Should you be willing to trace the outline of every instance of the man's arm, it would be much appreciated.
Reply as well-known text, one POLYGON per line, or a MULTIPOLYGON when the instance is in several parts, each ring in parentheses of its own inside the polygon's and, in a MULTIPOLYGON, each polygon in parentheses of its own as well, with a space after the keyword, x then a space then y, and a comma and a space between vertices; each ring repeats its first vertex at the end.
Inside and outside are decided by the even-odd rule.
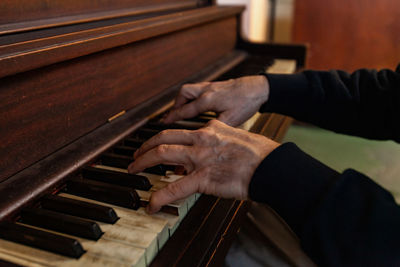
POLYGON ((400 125, 399 121, 400 111, 400 65, 396 72, 388 70, 377 71, 361 69, 351 74, 341 71, 305 71, 299 74, 285 75, 266 74, 270 87, 269 100, 261 106, 261 111, 270 111, 292 116, 296 119, 312 123, 321 127, 343 133, 375 139, 391 139, 400 142, 400 125))
POLYGON ((303 249, 318 266, 400 266, 399 242, 400 238, 400 208, 394 201, 392 195, 364 175, 353 170, 347 170, 341 174, 331 169, 304 153, 291 142, 280 146, 269 154, 259 166, 255 172, 249 186, 249 195, 251 199, 269 204, 291 227, 298 236, 303 249))
POLYGON ((314 262, 321 266, 400 266, 400 255, 397 244, 400 239, 400 210, 389 193, 368 178, 352 170, 348 170, 340 174, 307 155, 291 143, 280 145, 265 137, 228 126, 214 119, 204 128, 195 131, 179 130, 166 130, 149 139, 135 154, 135 160, 128 168, 132 174, 158 164, 176 164, 184 166, 187 172, 185 177, 152 194, 147 210, 151 213, 157 212, 162 206, 197 192, 228 198, 250 199, 269 204, 288 223, 298 236, 304 250, 314 262))

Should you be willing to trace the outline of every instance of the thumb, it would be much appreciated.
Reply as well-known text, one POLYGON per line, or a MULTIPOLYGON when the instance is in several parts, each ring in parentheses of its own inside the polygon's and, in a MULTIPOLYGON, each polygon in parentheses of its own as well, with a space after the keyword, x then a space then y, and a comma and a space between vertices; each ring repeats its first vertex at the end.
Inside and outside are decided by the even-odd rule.
POLYGON ((189 118, 192 118, 203 112, 208 111, 209 105, 210 105, 209 101, 209 97, 201 97, 193 101, 189 102, 178 108, 172 109, 164 119, 163 121, 167 124, 176 121, 189 118))
POLYGON ((157 191, 152 193, 149 204, 146 211, 150 214, 152 214, 160 210, 162 206, 166 205, 173 202, 187 197, 197 192, 198 188, 197 178, 196 180, 193 173, 186 176, 175 182, 169 184, 165 187, 157 191))

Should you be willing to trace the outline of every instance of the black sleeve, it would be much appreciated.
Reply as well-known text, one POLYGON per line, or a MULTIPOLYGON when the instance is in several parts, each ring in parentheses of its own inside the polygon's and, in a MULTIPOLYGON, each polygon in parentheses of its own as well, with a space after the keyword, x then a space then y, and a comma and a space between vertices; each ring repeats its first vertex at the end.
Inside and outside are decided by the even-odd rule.
POLYGON ((298 236, 303 249, 318 266, 400 266, 400 208, 395 202, 391 194, 362 174, 352 170, 347 170, 341 174, 324 165, 303 152, 291 142, 282 145, 268 155, 256 170, 249 187, 249 196, 253 200, 269 204, 291 227, 298 236))
POLYGON ((260 111, 270 111, 292 116, 296 119, 312 123, 321 127, 343 133, 375 139, 390 139, 400 142, 400 65, 396 72, 388 70, 377 71, 362 69, 351 74, 341 71, 305 71, 301 73, 289 75, 266 74, 270 84, 270 96, 268 101, 262 106, 260 111))

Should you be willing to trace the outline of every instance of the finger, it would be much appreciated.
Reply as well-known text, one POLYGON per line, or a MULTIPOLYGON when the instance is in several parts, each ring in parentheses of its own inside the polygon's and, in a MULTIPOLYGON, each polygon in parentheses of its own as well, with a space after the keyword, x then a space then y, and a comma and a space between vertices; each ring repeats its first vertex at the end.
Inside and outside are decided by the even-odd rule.
MULTIPOLYGON (((204 83, 192 84, 188 84, 183 86, 175 101, 174 107, 172 109, 166 116, 163 120, 164 123, 168 124, 181 119, 190 118, 186 114, 182 113, 180 109, 187 104, 189 105, 196 101, 189 103, 188 102, 196 99, 200 97, 209 86, 211 84, 205 81, 204 83)), ((192 117, 198 114, 193 113, 192 117)))
POLYGON ((192 145, 193 143, 193 136, 192 131, 186 130, 164 130, 151 138, 142 144, 142 145, 139 149, 135 151, 134 155, 134 159, 138 157, 142 154, 159 145, 164 144, 192 145))
POLYGON ((175 109, 172 109, 164 120, 165 123, 171 123, 175 121, 181 120, 183 119, 192 118, 203 112, 208 111, 209 111, 212 106, 212 99, 209 94, 202 94, 199 98, 180 107, 175 109))
POLYGON ((152 214, 160 210, 162 206, 166 205, 173 202, 187 197, 197 192, 199 187, 197 181, 194 177, 195 174, 191 174, 186 176, 179 180, 175 182, 170 184, 164 188, 152 193, 149 204, 146 209, 148 213, 152 214))
POLYGON ((178 165, 183 165, 189 173, 193 169, 193 165, 191 161, 191 147, 187 146, 177 145, 168 145, 162 144, 148 151, 140 156, 133 162, 128 166, 128 173, 137 173, 145 169, 159 164, 178 165))
POLYGON ((187 84, 183 85, 176 99, 174 106, 174 108, 176 108, 180 107, 187 102, 194 99, 198 98, 210 84, 209 82, 204 82, 200 83, 192 84, 187 84))

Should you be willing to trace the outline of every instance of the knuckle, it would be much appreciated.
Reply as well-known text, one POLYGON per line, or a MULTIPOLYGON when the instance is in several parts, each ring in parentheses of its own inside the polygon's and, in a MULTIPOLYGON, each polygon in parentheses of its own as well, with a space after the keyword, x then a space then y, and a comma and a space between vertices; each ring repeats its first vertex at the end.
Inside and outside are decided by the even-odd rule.
POLYGON ((156 135, 156 137, 158 140, 163 139, 167 134, 168 136, 169 130, 164 130, 160 132, 156 135))
POLYGON ((212 121, 211 119, 208 123, 208 126, 213 127, 214 127, 218 126, 222 124, 223 123, 218 120, 214 119, 212 121))
POLYGON ((203 128, 195 131, 195 135, 197 140, 198 141, 202 143, 207 142, 211 136, 210 132, 207 129, 203 128))
POLYGON ((186 84, 182 86, 179 92, 179 95, 185 96, 187 92, 191 90, 192 89, 192 85, 190 84, 186 84))
POLYGON ((156 154, 156 155, 161 156, 162 156, 167 152, 168 146, 164 144, 160 144, 162 145, 158 145, 155 150, 156 154))
POLYGON ((213 92, 210 90, 209 90, 203 94, 202 97, 203 101, 208 102, 210 102, 213 98, 213 92))
POLYGON ((219 88, 217 84, 210 84, 209 88, 208 88, 207 92, 211 94, 211 95, 217 92, 219 88))

